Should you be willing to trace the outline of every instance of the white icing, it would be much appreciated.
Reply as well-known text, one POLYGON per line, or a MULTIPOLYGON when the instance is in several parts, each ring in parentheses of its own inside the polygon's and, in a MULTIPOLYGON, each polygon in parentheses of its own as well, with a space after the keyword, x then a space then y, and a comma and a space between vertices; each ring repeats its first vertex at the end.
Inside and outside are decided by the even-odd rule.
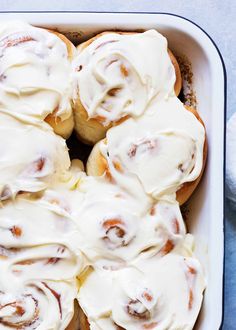
POLYGON ((192 329, 200 308, 205 285, 203 273, 200 265, 193 255, 190 243, 175 194, 183 183, 194 181, 200 174, 203 164, 204 128, 192 113, 188 112, 174 94, 175 73, 168 54, 166 39, 154 30, 138 34, 124 35, 112 33, 101 36, 79 54, 72 64, 81 100, 90 118, 96 118, 106 125, 128 115, 129 119, 108 131, 106 142, 101 143, 100 150, 106 159, 111 178, 86 176, 80 161, 73 161, 71 165, 66 144, 43 120, 54 111, 63 120, 71 115, 70 102, 72 95, 71 67, 65 43, 52 33, 21 22, 5 22, 0 24, 0 193, 1 197, 0 224, 0 329, 64 330, 73 316, 73 301, 77 297, 89 320, 91 330, 117 330, 117 325, 128 330, 154 329, 161 330, 192 329), (80 276, 80 289, 75 277, 80 276))
POLYGON ((203 164, 203 149, 205 138, 205 131, 203 126, 189 110, 188 112, 176 97, 172 97, 167 100, 160 101, 152 103, 143 116, 135 120, 131 118, 119 125, 110 129, 107 133, 106 142, 103 142, 100 147, 103 156, 107 159, 112 176, 121 184, 126 180, 126 174, 129 173, 135 174, 141 182, 146 192, 156 198, 165 195, 173 194, 180 188, 183 183, 193 181, 200 175, 203 164), (118 172, 113 165, 119 163, 121 168, 118 172))
POLYGON ((12 328, 17 328, 17 322, 21 322, 23 327, 30 319, 35 321, 28 325, 30 329, 38 329, 63 330, 69 322, 73 314, 73 302, 77 293, 75 276, 84 268, 84 260, 78 247, 79 237, 75 224, 71 218, 60 215, 45 205, 39 199, 31 200, 23 199, 18 197, 14 202, 6 204, 0 211, 0 240, 1 244, 0 251, 0 325, 7 329, 10 328, 3 322, 7 320, 15 324, 12 328), (22 313, 20 308, 25 309, 22 313), (17 307, 19 312, 15 312, 17 307))
POLYGON ((82 236, 80 247, 86 256, 97 265, 103 268, 116 268, 126 264, 141 253, 149 256, 157 254, 161 255, 169 252, 185 235, 185 228, 178 204, 174 202, 161 201, 153 205, 147 200, 146 207, 144 203, 146 197, 144 193, 142 199, 135 199, 126 192, 109 183, 105 184, 101 181, 93 181, 90 178, 92 189, 86 184, 82 184, 81 190, 86 185, 87 191, 76 216, 78 228, 82 236))
POLYGON ((80 304, 88 316, 93 329, 101 329, 105 330, 116 329, 116 325, 128 330, 149 329, 161 330, 192 329, 199 311, 202 300, 202 294, 205 287, 204 276, 199 262, 194 258, 180 255, 176 252, 172 252, 163 257, 144 258, 134 261, 132 266, 120 269, 116 271, 107 271, 95 270, 90 273, 81 288, 78 295, 80 304))
POLYGON ((126 115, 130 115, 136 117, 143 114, 147 105, 154 96, 159 95, 167 96, 173 92, 173 88, 175 81, 175 72, 167 51, 167 42, 165 38, 155 30, 150 30, 143 33, 125 35, 112 32, 99 37, 79 53, 74 62, 75 75, 78 86, 78 91, 80 99, 90 118, 97 118, 105 125, 118 120, 126 115))
POLYGON ((2 142, 0 146, 0 153, 1 157, 0 168, 0 184, 1 200, 7 199, 9 195, 14 195, 20 191, 27 191, 34 192, 42 190, 48 187, 52 181, 57 179, 68 169, 70 162, 66 145, 64 140, 60 137, 54 134, 50 126, 42 123, 41 128, 23 123, 8 115, 1 113, 0 118, 1 129, 0 130, 0 139, 2 142))
POLYGON ((71 68, 66 45, 59 37, 45 29, 36 28, 26 23, 19 21, 10 21, 8 22, 1 22, 0 27, 0 106, 6 108, 10 112, 19 113, 44 119, 49 114, 56 110, 57 116, 64 120, 70 117, 71 113, 72 86, 71 79, 71 68))
POLYGON ((62 282, 47 281, 47 280, 42 282, 38 281, 30 281, 20 286, 9 289, 7 293, 3 291, 0 292, 0 302, 1 306, 0 311, 0 315, 1 329, 17 329, 22 328, 42 330, 64 330, 68 324, 73 315, 73 300, 76 294, 76 288, 75 284, 69 281, 60 281, 62 282), (58 294, 60 301, 55 297, 54 293, 58 294))

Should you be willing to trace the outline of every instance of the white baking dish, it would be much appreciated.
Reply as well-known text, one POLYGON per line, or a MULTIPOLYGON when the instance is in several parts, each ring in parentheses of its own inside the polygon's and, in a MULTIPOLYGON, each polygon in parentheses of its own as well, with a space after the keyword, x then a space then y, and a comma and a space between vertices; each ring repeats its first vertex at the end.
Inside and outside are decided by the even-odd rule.
POLYGON ((196 237, 196 253, 204 265, 207 277, 207 288, 205 294, 204 303, 195 329, 202 330, 218 330, 222 323, 223 261, 224 250, 223 243, 223 216, 224 194, 224 133, 225 111, 225 70, 220 54, 211 39, 201 29, 191 22, 183 18, 172 15, 159 13, 155 14, 117 13, 67 13, 0 13, 1 20, 12 19, 24 19, 32 24, 58 30, 64 32, 80 32, 71 36, 77 41, 87 38, 93 33, 100 31, 114 29, 130 30, 155 28, 167 37, 170 49, 177 54, 185 54, 192 64, 193 78, 193 86, 195 90, 198 104, 198 109, 206 125, 209 148, 207 167, 203 180, 191 199, 187 225, 190 231, 196 237))

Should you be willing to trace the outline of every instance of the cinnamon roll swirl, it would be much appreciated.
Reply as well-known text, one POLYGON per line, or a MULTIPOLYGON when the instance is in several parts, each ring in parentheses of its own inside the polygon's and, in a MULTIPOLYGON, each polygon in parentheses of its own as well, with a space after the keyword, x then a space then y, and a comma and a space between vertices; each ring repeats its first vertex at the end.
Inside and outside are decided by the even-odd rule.
POLYGON ((16 119, 10 115, 0 113, 0 119, 1 123, 0 136, 1 141, 0 148, 0 200, 3 201, 13 197, 19 192, 25 191, 28 192, 35 192, 40 191, 48 187, 53 181, 58 179, 62 174, 65 171, 69 168, 70 162, 65 141, 60 137, 54 134, 49 126, 45 123, 41 123, 40 127, 29 125, 16 119))
POLYGON ((146 206, 144 206, 145 194, 141 195, 139 199, 111 184, 105 184, 93 177, 91 184, 85 182, 80 185, 80 189, 84 190, 85 195, 76 214, 76 221, 81 237, 80 247, 90 262, 104 269, 115 268, 123 266, 128 263, 139 255, 143 255, 147 256, 156 255, 162 256, 170 252, 185 236, 185 227, 178 204, 174 201, 160 201, 157 203, 152 203, 150 199, 146 201, 146 206), (93 189, 90 190, 89 184, 93 185, 93 189))
POLYGON ((182 204, 188 199, 197 185, 203 172, 207 154, 207 148, 205 131, 203 123, 197 112, 193 109, 187 108, 187 110, 177 98, 172 97, 167 100, 152 103, 143 116, 135 120, 131 118, 122 124, 112 128, 107 133, 106 139, 96 145, 91 153, 87 163, 87 173, 90 175, 101 175, 108 172, 111 178, 121 185, 126 178, 130 174, 137 176, 141 182, 145 191, 153 197, 158 199, 165 195, 173 194, 177 192, 177 200, 182 204))
POLYGON ((74 69, 78 92, 78 96, 75 101, 75 127, 77 135, 86 143, 93 144, 100 140, 105 136, 105 132, 114 124, 131 116, 136 118, 142 115, 145 111, 147 105, 154 96, 161 95, 165 97, 172 92, 173 88, 178 96, 182 85, 181 80, 181 76, 178 64, 173 54, 167 50, 167 40, 155 30, 151 30, 143 33, 105 32, 100 34, 78 46, 79 54, 74 61, 74 69))
POLYGON ((40 281, 31 281, 26 283, 24 287, 17 287, 7 292, 0 290, 0 325, 2 329, 34 329, 43 330, 47 329, 58 330, 65 330, 73 315, 73 300, 76 293, 76 289, 71 282, 40 281))
POLYGON ((43 329, 64 330, 70 322, 73 315, 74 301, 77 291, 76 275, 82 271, 84 267, 83 257, 78 247, 79 235, 71 218, 60 215, 48 206, 42 203, 40 199, 30 200, 18 197, 14 204, 10 203, 5 204, 0 210, 0 269, 0 324, 5 329, 43 329))
POLYGON ((175 329, 192 329, 198 315, 202 301, 202 297, 205 286, 203 271, 198 261, 192 256, 182 256, 175 251, 166 255, 161 258, 153 257, 154 258, 135 260, 132 266, 114 271, 107 271, 95 270, 89 273, 80 290, 78 296, 79 303, 90 323, 90 329, 100 329, 107 330, 114 329, 139 330, 150 329, 156 330, 175 329))
POLYGON ((9 110, 12 114, 17 113, 18 116, 23 115, 30 117, 44 119, 54 128, 55 132, 66 138, 71 134, 74 125, 71 105, 72 99, 71 67, 70 63, 75 53, 75 48, 71 42, 65 37, 58 33, 35 27, 23 22, 17 21, 2 22, 0 28, 0 106, 9 110))

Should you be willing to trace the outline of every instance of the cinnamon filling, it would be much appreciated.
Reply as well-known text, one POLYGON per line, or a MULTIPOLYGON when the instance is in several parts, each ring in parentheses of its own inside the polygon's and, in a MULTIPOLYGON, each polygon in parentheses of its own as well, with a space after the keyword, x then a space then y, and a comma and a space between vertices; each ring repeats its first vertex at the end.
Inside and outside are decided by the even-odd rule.
POLYGON ((124 246, 128 244, 126 236, 126 232, 124 228, 124 224, 125 225, 123 221, 119 219, 110 219, 105 221, 104 221, 102 226, 105 230, 105 236, 104 236, 101 238, 111 246, 109 247, 119 247, 124 246))
POLYGON ((143 320, 147 320, 150 319, 150 312, 138 299, 134 300, 131 299, 128 304, 126 308, 127 313, 131 316, 137 319, 143 320))
POLYGON ((127 77, 129 74, 129 72, 127 68, 124 64, 121 64, 120 69, 121 74, 125 77, 127 77))
POLYGON ((116 96, 121 90, 121 88, 113 88, 109 90, 107 94, 112 97, 116 96))
POLYGON ((173 223, 173 230, 175 234, 179 234, 180 232, 180 228, 179 221, 175 218, 172 223, 173 223))
POLYGON ((4 314, 4 309, 6 309, 7 310, 10 306, 13 310, 13 311, 12 315, 8 316, 4 316, 0 317, 0 324, 3 324, 2 325, 10 328, 23 329, 32 325, 36 322, 39 316, 39 314, 38 301, 31 295, 33 294, 25 294, 24 296, 23 294, 23 299, 18 301, 12 302, 6 304, 0 305, 0 309, 4 314), (28 304, 24 301, 26 300, 30 300, 31 304, 29 305, 34 306, 34 312, 31 318, 26 320, 21 320, 20 318, 27 312, 23 306, 21 304, 26 305, 28 304))
POLYGON ((29 173, 33 175, 33 174, 40 173, 42 172, 46 164, 47 159, 45 157, 41 156, 41 157, 34 161, 32 163, 29 167, 28 172, 29 170, 29 173))
POLYGON ((31 41, 35 41, 35 39, 30 36, 24 35, 26 36, 17 36, 17 34, 14 38, 14 35, 10 37, 8 36, 6 37, 0 41, 0 47, 6 48, 11 47, 17 46, 19 44, 25 43, 31 41))
POLYGON ((154 322, 146 324, 143 325, 143 329, 150 330, 155 328, 158 324, 157 322, 154 322))
POLYGON ((117 40, 111 40, 103 42, 95 48, 95 51, 102 47, 103 47, 108 44, 117 42, 117 40))
POLYGON ((171 240, 167 240, 167 241, 160 251, 159 253, 163 256, 164 256, 173 250, 174 246, 174 244, 171 240))
POLYGON ((188 305, 188 309, 191 310, 193 306, 194 300, 194 291, 193 291, 195 279, 196 279, 197 271, 196 269, 191 266, 189 266, 186 262, 187 269, 186 273, 185 271, 186 279, 188 284, 189 292, 188 305))
POLYGON ((42 282, 43 285, 49 290, 50 290, 54 297, 56 298, 58 305, 61 318, 62 318, 62 312, 61 299, 61 295, 56 292, 56 291, 51 288, 44 282, 42 282))
POLYGON ((22 229, 21 228, 17 226, 12 226, 14 227, 10 228, 10 230, 13 236, 17 237, 18 239, 22 234, 22 229))
POLYGON ((151 293, 147 290, 148 291, 144 291, 142 295, 143 298, 149 302, 151 302, 153 299, 153 297, 151 293))
POLYGON ((144 149, 144 151, 150 151, 156 148, 157 146, 157 141, 155 140, 144 140, 146 141, 141 141, 141 142, 136 144, 132 144, 128 152, 128 156, 131 158, 134 158, 136 155, 138 148, 143 147, 144 149))

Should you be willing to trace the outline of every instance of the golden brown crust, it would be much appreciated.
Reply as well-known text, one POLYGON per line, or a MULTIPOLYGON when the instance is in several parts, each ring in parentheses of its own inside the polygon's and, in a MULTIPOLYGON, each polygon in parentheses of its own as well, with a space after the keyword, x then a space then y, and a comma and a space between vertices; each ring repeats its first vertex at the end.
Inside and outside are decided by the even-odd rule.
MULTIPOLYGON (((109 171, 106 160, 105 159, 100 152, 100 148, 99 147, 100 143, 104 141, 104 140, 97 143, 92 150, 87 162, 86 169, 88 175, 99 176, 103 175, 106 172, 109 178, 109 171)), ((176 198, 180 205, 184 204, 190 197, 196 188, 203 174, 206 162, 207 156, 207 140, 205 136, 205 138, 203 150, 203 164, 201 172, 199 176, 195 181, 189 182, 184 183, 181 188, 177 191, 176 196, 176 198)), ((204 124, 201 118, 196 110, 192 108, 185 106, 187 110, 192 112, 195 116, 202 124, 204 127, 204 124)))
POLYGON ((86 168, 87 175, 92 176, 99 176, 103 175, 107 168, 107 163, 105 159, 100 152, 100 147, 99 149, 100 144, 104 142, 104 138, 103 140, 97 143, 93 148, 89 156, 87 161, 86 168))
MULTIPOLYGON (((182 187, 176 192, 176 198, 180 205, 182 205, 189 199, 199 183, 204 172, 205 167, 207 158, 207 148, 208 150, 207 143, 207 138, 205 134, 205 139, 203 149, 203 163, 201 172, 199 176, 195 181, 189 182, 184 183, 182 187)), ((204 127, 205 128, 204 122, 203 121, 198 113, 195 109, 188 106, 185 106, 186 109, 194 114, 195 116, 201 123, 204 127)))
POLYGON ((174 87, 175 92, 176 96, 178 96, 182 88, 182 80, 180 68, 176 58, 173 54, 170 49, 168 49, 168 53, 170 57, 172 64, 174 67, 175 71, 176 79, 174 87))
POLYGON ((68 59, 71 60, 73 59, 75 52, 75 47, 71 41, 62 34, 58 32, 51 30, 48 29, 48 31, 54 34, 59 38, 66 44, 68 55, 68 59))
POLYGON ((79 308, 78 303, 75 299, 74 304, 74 313, 73 317, 70 322, 68 326, 67 326, 65 330, 80 330, 79 325, 78 327, 79 323, 79 308))
MULTIPOLYGON (((75 129, 77 137, 83 142, 87 144, 93 145, 105 137, 107 131, 112 125, 105 126, 96 119, 89 119, 86 110, 82 104, 79 96, 75 103, 74 118, 75 116, 75 129)), ((179 66, 177 61, 172 52, 168 50, 169 55, 172 63, 175 69, 176 79, 174 88, 175 90, 176 96, 178 96, 182 87, 182 80, 179 66)), ((135 32, 111 31, 107 31, 100 33, 81 44, 77 48, 80 52, 87 47, 93 42, 100 37, 107 34, 111 33, 122 34, 124 35, 138 33, 135 32)))
POLYGON ((74 315, 70 323, 65 330, 90 330, 90 327, 86 316, 76 300, 74 302, 74 315))
POLYGON ((75 118, 75 129, 77 137, 84 143, 87 144, 93 145, 98 141, 104 138, 106 134, 106 131, 112 126, 110 125, 105 127, 95 119, 88 119, 88 115, 79 98, 78 98, 75 103, 74 120, 75 118))
MULTIPOLYGON (((87 317, 80 306, 78 307, 79 311, 78 313, 79 317, 79 326, 78 330, 90 330, 90 327, 87 317)), ((116 324, 116 329, 119 330, 125 330, 125 329, 117 325, 116 324)), ((68 329, 65 330, 77 330, 77 328, 74 329, 72 328, 68 329)))
POLYGON ((61 118, 52 113, 53 114, 50 114, 44 119, 53 129, 55 133, 59 135, 65 139, 68 139, 72 133, 74 126, 74 121, 73 114, 69 115, 71 116, 63 121, 62 122, 61 118))
POLYGON ((79 329, 82 330, 90 330, 90 327, 87 317, 80 306, 79 307, 79 329))

